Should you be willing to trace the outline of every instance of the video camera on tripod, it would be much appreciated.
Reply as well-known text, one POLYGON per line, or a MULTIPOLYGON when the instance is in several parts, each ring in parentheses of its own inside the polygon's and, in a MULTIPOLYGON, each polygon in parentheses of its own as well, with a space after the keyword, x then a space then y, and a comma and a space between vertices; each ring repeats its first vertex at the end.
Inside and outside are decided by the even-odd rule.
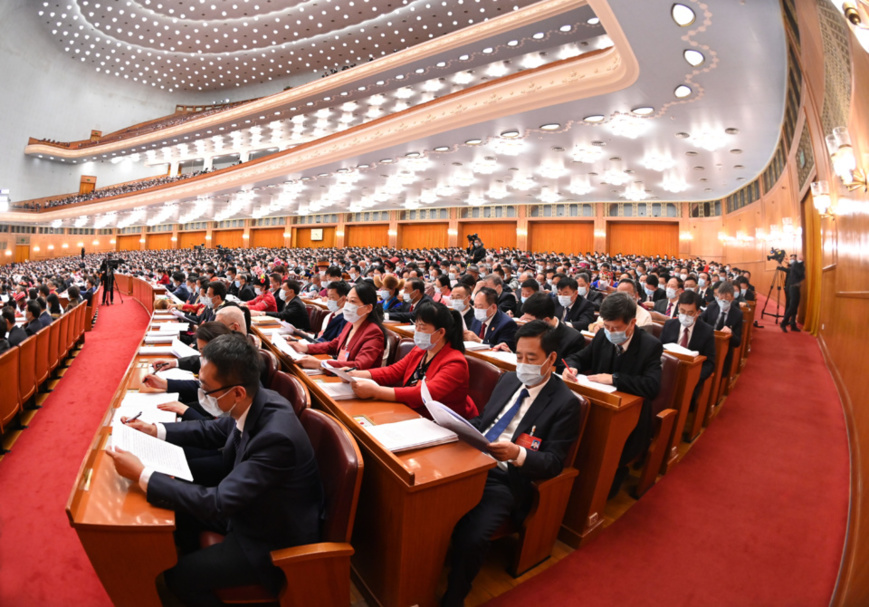
POLYGON ((772 247, 769 254, 767 256, 767 261, 775 260, 777 263, 781 264, 785 258, 786 254, 785 250, 772 247))

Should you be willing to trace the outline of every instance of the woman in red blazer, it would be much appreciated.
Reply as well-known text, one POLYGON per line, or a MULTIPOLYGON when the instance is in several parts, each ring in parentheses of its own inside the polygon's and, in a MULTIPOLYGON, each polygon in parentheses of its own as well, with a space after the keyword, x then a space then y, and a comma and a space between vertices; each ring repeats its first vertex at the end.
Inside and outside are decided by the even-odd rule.
POLYGON ((425 301, 418 306, 416 313, 415 347, 403 359, 387 367, 351 372, 353 376, 372 379, 377 383, 359 382, 352 385, 357 397, 401 402, 427 417, 420 393, 420 383, 423 377, 433 398, 449 407, 467 419, 475 418, 478 414, 476 406, 468 394, 469 372, 464 353, 462 325, 460 314, 439 303, 425 301))
MULTIPOLYGON (((328 363, 337 367, 353 367, 357 369, 369 369, 381 366, 385 348, 385 331, 382 324, 383 310, 377 303, 377 295, 374 285, 363 281, 349 291, 343 310, 344 317, 347 321, 338 337, 328 342, 322 342, 308 345, 300 342, 291 342, 291 346, 298 351, 312 355, 325 353, 337 357, 328 363)), ((308 368, 320 368, 321 360, 308 355, 297 362, 302 366, 308 368)))

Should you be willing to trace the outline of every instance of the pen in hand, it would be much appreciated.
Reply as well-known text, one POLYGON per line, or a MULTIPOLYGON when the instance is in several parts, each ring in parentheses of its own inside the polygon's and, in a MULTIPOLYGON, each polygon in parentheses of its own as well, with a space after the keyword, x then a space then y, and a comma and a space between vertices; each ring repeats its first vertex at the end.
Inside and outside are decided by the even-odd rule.
POLYGON ((156 372, 158 372, 163 369, 163 368, 168 367, 168 363, 160 362, 153 364, 153 366, 156 372))
POLYGON ((141 411, 133 417, 125 420, 123 423, 128 424, 136 420, 142 415, 142 411, 141 411))

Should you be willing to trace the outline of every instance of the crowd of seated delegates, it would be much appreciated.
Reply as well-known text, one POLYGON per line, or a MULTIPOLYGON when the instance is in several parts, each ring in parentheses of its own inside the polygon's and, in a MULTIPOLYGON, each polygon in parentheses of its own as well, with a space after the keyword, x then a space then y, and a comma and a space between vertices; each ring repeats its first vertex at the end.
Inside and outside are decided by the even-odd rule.
POLYGON ((50 200, 43 202, 35 202, 13 203, 12 207, 33 210, 38 210, 58 207, 131 193, 158 186, 186 179, 207 173, 209 171, 202 170, 175 176, 164 176, 126 184, 98 189, 86 194, 79 194, 62 198, 50 200))
MULTIPOLYGON (((514 250, 490 251, 474 264, 463 249, 403 250, 352 247, 340 249, 223 249, 120 252, 120 272, 166 286, 181 301, 163 304, 183 311, 193 325, 187 340, 204 354, 187 359, 159 361, 158 366, 176 366, 200 373, 211 344, 236 334, 253 348, 261 345, 250 333, 251 315, 270 315, 289 323, 293 331, 310 338, 311 345, 293 344, 303 354, 302 367, 320 366, 319 354, 332 356, 327 365, 354 367, 353 375, 364 380, 352 385, 358 397, 400 402, 425 415, 420 393, 423 377, 432 396, 469 420, 490 438, 498 464, 490 481, 512 486, 497 493, 509 503, 497 505, 498 512, 521 516, 527 513, 527 494, 511 480, 517 473, 525 480, 555 476, 564 464, 562 450, 569 446, 573 406, 565 401, 553 409, 562 424, 538 423, 538 436, 551 436, 550 446, 533 455, 514 443, 523 429, 521 415, 507 425, 501 424, 504 408, 520 401, 525 410, 542 394, 554 398, 566 389, 554 371, 571 381, 579 375, 644 398, 640 418, 624 448, 612 490, 617 492, 630 464, 642 453, 652 431, 651 404, 660 389, 662 343, 676 343, 706 356, 695 397, 715 366, 714 330, 732 334, 728 358, 741 343, 742 304, 755 298, 749 274, 724 263, 637 256, 537 254, 514 250), (505 373, 482 410, 468 396, 469 373, 463 342, 481 340, 495 349, 517 353, 517 372, 505 373), (391 320, 414 324, 414 348, 398 362, 384 367, 386 313, 391 320), (305 300, 321 301, 330 311, 320 327, 311 327, 305 300), (664 322, 660 339, 643 329, 656 319, 664 322), (587 347, 581 330, 594 334, 587 347)), ((85 284, 92 295, 101 255, 12 265, 0 269, 0 295, 10 304, 2 312, 9 345, 53 321, 57 290, 67 287, 74 306, 76 284, 85 284), (16 327, 15 307, 23 311, 24 327, 16 327)), ((460 521, 453 539, 463 547, 454 553, 466 574, 451 579, 444 604, 459 604, 475 575, 477 559, 500 519, 492 518, 488 490, 479 506, 460 521)), ((153 375, 145 378, 147 388, 180 393, 180 402, 164 405, 186 419, 220 419, 235 399, 223 398, 233 390, 211 393, 153 375)), ((226 472, 215 448, 185 444, 197 482, 217 482, 226 472)), ((208 381, 218 388, 229 383, 208 381)))

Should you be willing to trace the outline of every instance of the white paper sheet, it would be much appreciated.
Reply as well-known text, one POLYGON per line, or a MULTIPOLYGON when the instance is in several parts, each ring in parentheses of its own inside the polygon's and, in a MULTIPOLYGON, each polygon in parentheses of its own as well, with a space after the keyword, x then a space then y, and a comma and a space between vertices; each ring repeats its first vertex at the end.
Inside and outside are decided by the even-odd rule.
POLYGON ((427 410, 437 424, 453 432, 464 441, 483 452, 487 452, 488 441, 483 434, 458 414, 441 403, 433 399, 423 378, 421 385, 421 397, 427 410))
POLYGON ((199 356, 199 351, 185 344, 176 338, 171 343, 172 354, 179 358, 183 358, 193 356, 199 356))
POLYGON ((481 342, 469 341, 464 341, 464 346, 467 351, 476 351, 488 349, 492 346, 481 342))
POLYGON ((681 346, 675 343, 668 343, 663 345, 663 349, 668 352, 686 355, 689 356, 698 356, 700 352, 691 350, 687 348, 681 346))
POLYGON ((398 422, 378 425, 364 428, 391 452, 398 452, 457 441, 458 437, 455 433, 425 418, 418 418, 398 422))
POLYGON ((140 346, 138 353, 141 355, 173 355, 173 349, 171 345, 167 345, 165 346, 140 346))
POLYGON ((192 482, 193 477, 182 448, 133 429, 121 423, 112 424, 112 446, 128 451, 137 456, 144 465, 157 471, 178 478, 192 482))
POLYGON ((163 379, 184 380, 192 380, 197 378, 193 372, 175 368, 168 369, 162 370, 156 373, 157 376, 163 379))
POLYGON ((296 361, 306 356, 306 355, 293 349, 282 335, 272 335, 271 340, 272 344, 280 351, 289 356, 292 360, 296 361))
POLYGON ((170 344, 175 338, 175 334, 171 333, 160 333, 152 335, 148 333, 144 339, 144 344, 156 344, 161 343, 170 344))
POLYGON ((589 380, 586 375, 577 375, 577 383, 599 391, 610 393, 617 391, 616 387, 589 380))
POLYGON ((497 351, 487 351, 483 353, 484 356, 496 359, 513 365, 517 365, 517 355, 511 352, 497 351))

